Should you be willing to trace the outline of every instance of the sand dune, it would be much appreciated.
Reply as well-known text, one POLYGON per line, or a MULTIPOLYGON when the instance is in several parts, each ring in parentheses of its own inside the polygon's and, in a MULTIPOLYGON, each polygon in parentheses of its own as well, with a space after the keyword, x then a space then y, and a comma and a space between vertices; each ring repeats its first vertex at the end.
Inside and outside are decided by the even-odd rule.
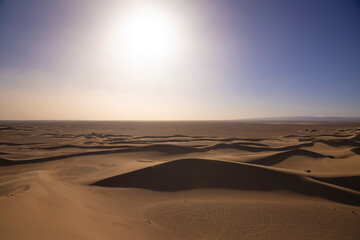
MULTIPOLYGON (((313 195, 322 197, 342 203, 360 206, 360 194, 324 184, 319 181, 311 181, 311 179, 304 176, 246 164, 200 159, 181 159, 142 169, 128 173, 108 178, 96 182, 92 185, 107 187, 116 187, 141 188, 162 191, 175 191, 192 189, 197 188, 225 188, 241 190, 261 190, 265 191, 274 190, 286 190, 308 195, 313 195)), ((340 182, 344 183, 358 180, 357 176, 345 179, 326 179, 326 182, 336 183, 340 182)))
MULTIPOLYGON (((14 161, 10 159, 0 158, 0 166, 37 163, 57 160, 66 159, 72 157, 91 155, 99 155, 119 153, 140 152, 158 152, 166 154, 182 154, 195 153, 206 152, 214 150, 231 149, 235 150, 239 150, 251 152, 274 151, 284 151, 292 149, 298 149, 302 147, 312 146, 313 143, 302 144, 278 148, 262 147, 258 147, 248 146, 248 144, 238 143, 228 144, 221 143, 206 147, 190 146, 186 146, 167 144, 150 144, 145 146, 141 146, 137 147, 125 145, 115 146, 83 146, 65 145, 49 147, 29 148, 30 149, 57 150, 67 148, 94 149, 115 149, 113 150, 95 151, 85 152, 47 157, 39 158, 18 160, 14 161)), ((315 153, 314 152, 312 156, 318 157, 319 156, 324 156, 315 153)), ((298 155, 302 155, 300 154, 306 150, 300 150, 298 155)), ((29 144, 18 144, 21 145, 33 145, 34 143, 29 144)), ((10 145, 15 147, 16 145, 10 145)), ((285 152, 283 155, 287 155, 285 152)), ((279 157, 280 160, 283 157, 279 157)))
POLYGON ((0 239, 138 239, 300 239, 359 239, 360 209, 360 132, 359 123, 320 123, 292 124, 207 122, 33 122, 3 122, 0 127, 0 239))
POLYGON ((278 153, 275 154, 267 157, 261 158, 251 161, 252 164, 258 164, 262 165, 269 166, 279 163, 288 158, 294 156, 305 156, 313 158, 329 158, 333 159, 335 157, 328 155, 328 156, 314 152, 306 150, 301 149, 297 149, 295 150, 291 150, 278 153))

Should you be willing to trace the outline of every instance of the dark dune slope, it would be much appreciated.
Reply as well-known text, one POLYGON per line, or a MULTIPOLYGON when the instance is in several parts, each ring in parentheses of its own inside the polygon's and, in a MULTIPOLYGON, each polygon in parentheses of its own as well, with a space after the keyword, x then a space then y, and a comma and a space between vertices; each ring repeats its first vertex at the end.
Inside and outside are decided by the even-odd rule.
POLYGON ((263 191, 278 190, 285 190, 312 196, 317 196, 334 201, 352 205, 360 206, 360 194, 325 183, 311 179, 305 176, 266 168, 248 164, 210 160, 200 159, 182 159, 161 164, 101 180, 92 184, 97 186, 108 187, 135 188, 140 188, 161 191, 175 191, 199 188, 220 188, 244 190, 259 190, 263 191))
POLYGON ((277 153, 273 155, 251 161, 250 163, 255 164, 270 166, 281 162, 290 157, 295 156, 303 156, 315 158, 334 158, 333 156, 325 155, 321 154, 311 151, 300 149, 296 149, 298 150, 292 150, 284 152, 277 153))

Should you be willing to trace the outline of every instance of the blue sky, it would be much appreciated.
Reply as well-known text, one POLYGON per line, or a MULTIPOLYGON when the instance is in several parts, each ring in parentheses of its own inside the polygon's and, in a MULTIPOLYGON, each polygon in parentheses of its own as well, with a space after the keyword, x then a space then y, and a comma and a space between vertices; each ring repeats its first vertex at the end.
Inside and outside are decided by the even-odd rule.
POLYGON ((0 119, 70 119, 113 120, 183 120, 230 119, 283 116, 360 116, 360 4, 354 0, 256 0, 160 1, 139 1, 134 5, 119 4, 120 1, 108 1, 2 0, 0 4, 0 119), (123 40, 134 33, 123 31, 123 26, 135 26, 137 35, 130 39, 130 45, 121 45, 123 40), (137 16, 149 15, 146 20, 153 25, 133 24, 133 13, 137 16), (157 47, 161 55, 150 50, 157 47), (141 47, 142 53, 135 51, 141 47), (144 52, 148 53, 144 61, 144 52), (158 28, 151 29, 158 23, 158 28))

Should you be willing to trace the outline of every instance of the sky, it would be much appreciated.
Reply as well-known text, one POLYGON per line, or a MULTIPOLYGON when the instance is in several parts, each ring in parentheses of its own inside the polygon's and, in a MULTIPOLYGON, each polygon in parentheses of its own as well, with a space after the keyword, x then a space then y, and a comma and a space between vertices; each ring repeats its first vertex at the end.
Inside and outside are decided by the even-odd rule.
POLYGON ((249 118, 292 116, 323 116, 360 117, 360 3, 355 0, 136 0, 76 0, 0 0, 0 120, 227 120, 249 118))

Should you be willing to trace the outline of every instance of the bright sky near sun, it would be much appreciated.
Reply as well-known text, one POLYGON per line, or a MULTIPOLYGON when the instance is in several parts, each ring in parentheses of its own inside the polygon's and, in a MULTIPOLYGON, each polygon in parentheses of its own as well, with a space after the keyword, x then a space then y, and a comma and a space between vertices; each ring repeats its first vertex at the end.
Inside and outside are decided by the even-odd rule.
POLYGON ((102 0, 2 0, 0 4, 0 119, 69 120, 214 120, 285 116, 360 116, 360 4, 355 0, 201 0, 102 0))

